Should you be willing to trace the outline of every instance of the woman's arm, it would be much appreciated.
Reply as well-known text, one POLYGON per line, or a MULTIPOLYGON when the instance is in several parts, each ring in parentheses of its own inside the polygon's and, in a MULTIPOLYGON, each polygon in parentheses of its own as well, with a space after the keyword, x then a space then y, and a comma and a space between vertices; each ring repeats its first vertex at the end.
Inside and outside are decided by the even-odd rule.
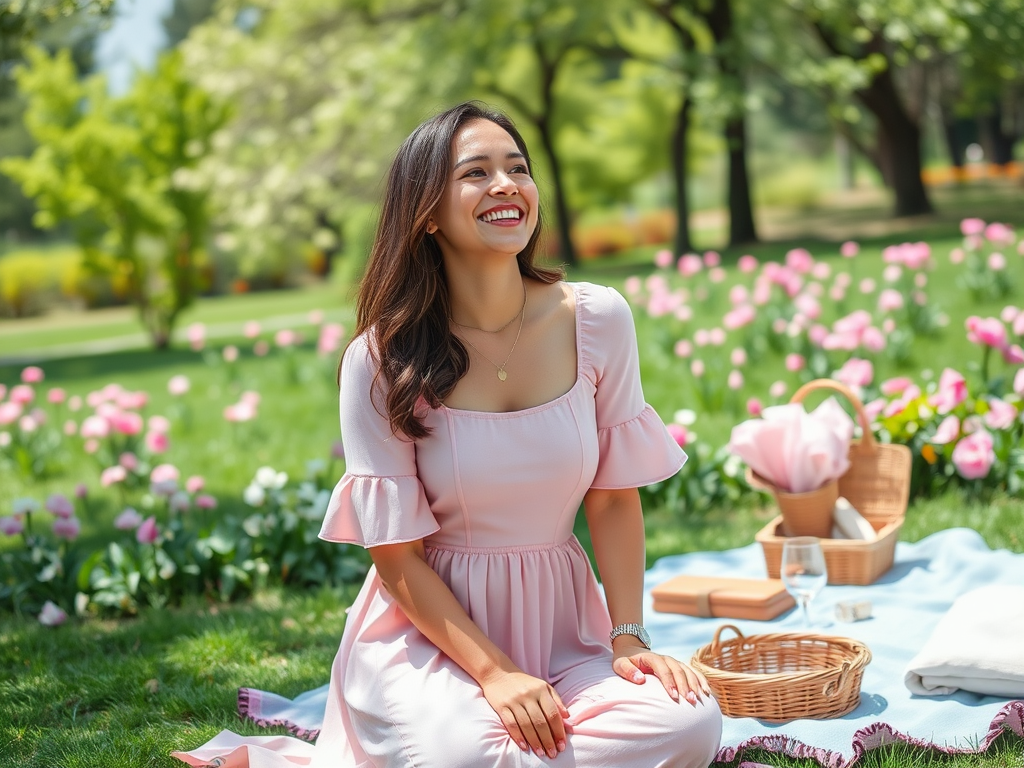
POLYGON ((475 624, 437 573, 426 563, 422 541, 373 547, 369 550, 383 585, 419 631, 472 677, 480 686, 487 701, 500 716, 511 737, 525 750, 530 747, 539 755, 545 753, 552 758, 565 749, 565 730, 563 719, 569 714, 554 688, 545 681, 522 672, 475 624))
MULTIPOLYGON (((616 490, 591 489, 584 498, 585 513, 613 627, 625 623, 643 624, 642 594, 645 565, 645 532, 639 495, 636 488, 616 490)), ((678 700, 681 693, 693 705, 702 693, 711 694, 707 682, 698 673, 671 657, 651 652, 635 636, 624 634, 612 641, 614 658, 613 669, 622 677, 637 683, 645 682, 644 672, 650 672, 659 678, 672 698, 678 700)))

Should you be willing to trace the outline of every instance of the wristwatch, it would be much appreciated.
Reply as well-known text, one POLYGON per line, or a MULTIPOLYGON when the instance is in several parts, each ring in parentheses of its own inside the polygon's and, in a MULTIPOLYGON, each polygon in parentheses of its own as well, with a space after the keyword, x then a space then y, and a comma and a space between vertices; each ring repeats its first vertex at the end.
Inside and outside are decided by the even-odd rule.
POLYGON ((651 641, 648 633, 642 625, 635 623, 627 623, 616 626, 610 633, 610 641, 621 635, 626 634, 634 636, 649 650, 651 649, 651 641))

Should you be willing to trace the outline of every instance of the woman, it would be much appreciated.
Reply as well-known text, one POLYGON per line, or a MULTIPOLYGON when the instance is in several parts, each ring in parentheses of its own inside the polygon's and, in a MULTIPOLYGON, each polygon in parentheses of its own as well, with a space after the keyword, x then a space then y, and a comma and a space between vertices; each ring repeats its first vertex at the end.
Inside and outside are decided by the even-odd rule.
POLYGON ((615 291, 595 285, 563 283, 559 272, 533 265, 541 216, 525 143, 507 118, 468 102, 426 121, 406 140, 391 167, 379 229, 359 296, 357 330, 340 367, 341 419, 348 471, 333 493, 320 536, 367 547, 375 564, 350 611, 332 673, 324 720, 315 748, 289 739, 241 740, 224 735, 184 759, 200 766, 217 754, 223 765, 274 764, 268 751, 308 756, 314 766, 707 766, 717 752, 722 717, 704 679, 685 665, 651 650, 642 623, 644 533, 637 487, 672 476, 686 460, 640 391, 636 338, 629 307, 615 291), (571 528, 582 500, 605 597, 571 528))

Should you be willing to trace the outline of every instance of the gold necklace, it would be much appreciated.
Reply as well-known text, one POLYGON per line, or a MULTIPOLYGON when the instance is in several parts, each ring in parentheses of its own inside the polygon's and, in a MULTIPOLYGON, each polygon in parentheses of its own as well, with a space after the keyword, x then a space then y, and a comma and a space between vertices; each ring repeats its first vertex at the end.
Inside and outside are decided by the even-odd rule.
MULTIPOLYGON (((525 311, 528 299, 528 294, 524 283, 524 301, 521 309, 518 314, 520 317, 520 324, 517 334, 510 351, 501 365, 496 364, 485 355, 467 338, 461 337, 465 341, 483 358, 496 367, 497 371, 497 378, 503 382, 507 379, 507 373, 505 367, 515 348, 521 333, 525 318, 525 311)), ((512 321, 510 321, 503 328, 508 326, 512 321)), ((462 324, 455 323, 457 326, 462 324)))

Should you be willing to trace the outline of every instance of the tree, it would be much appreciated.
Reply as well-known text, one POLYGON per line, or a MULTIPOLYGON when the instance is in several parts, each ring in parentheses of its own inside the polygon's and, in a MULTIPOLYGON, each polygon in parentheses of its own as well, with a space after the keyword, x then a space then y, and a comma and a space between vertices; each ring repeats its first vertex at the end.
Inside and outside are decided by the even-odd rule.
POLYGON ((97 75, 80 82, 67 50, 53 57, 38 48, 28 50, 28 64, 17 72, 18 85, 27 100, 26 124, 38 147, 30 158, 8 158, 0 164, 0 170, 16 180, 37 205, 36 224, 50 228, 62 221, 70 222, 90 268, 120 276, 156 349, 168 347, 178 314, 193 302, 208 264, 206 241, 209 225, 207 191, 194 169, 208 151, 212 135, 225 121, 227 110, 183 76, 180 56, 172 52, 161 57, 153 73, 140 75, 130 92, 119 99, 108 96, 105 79, 97 75))

